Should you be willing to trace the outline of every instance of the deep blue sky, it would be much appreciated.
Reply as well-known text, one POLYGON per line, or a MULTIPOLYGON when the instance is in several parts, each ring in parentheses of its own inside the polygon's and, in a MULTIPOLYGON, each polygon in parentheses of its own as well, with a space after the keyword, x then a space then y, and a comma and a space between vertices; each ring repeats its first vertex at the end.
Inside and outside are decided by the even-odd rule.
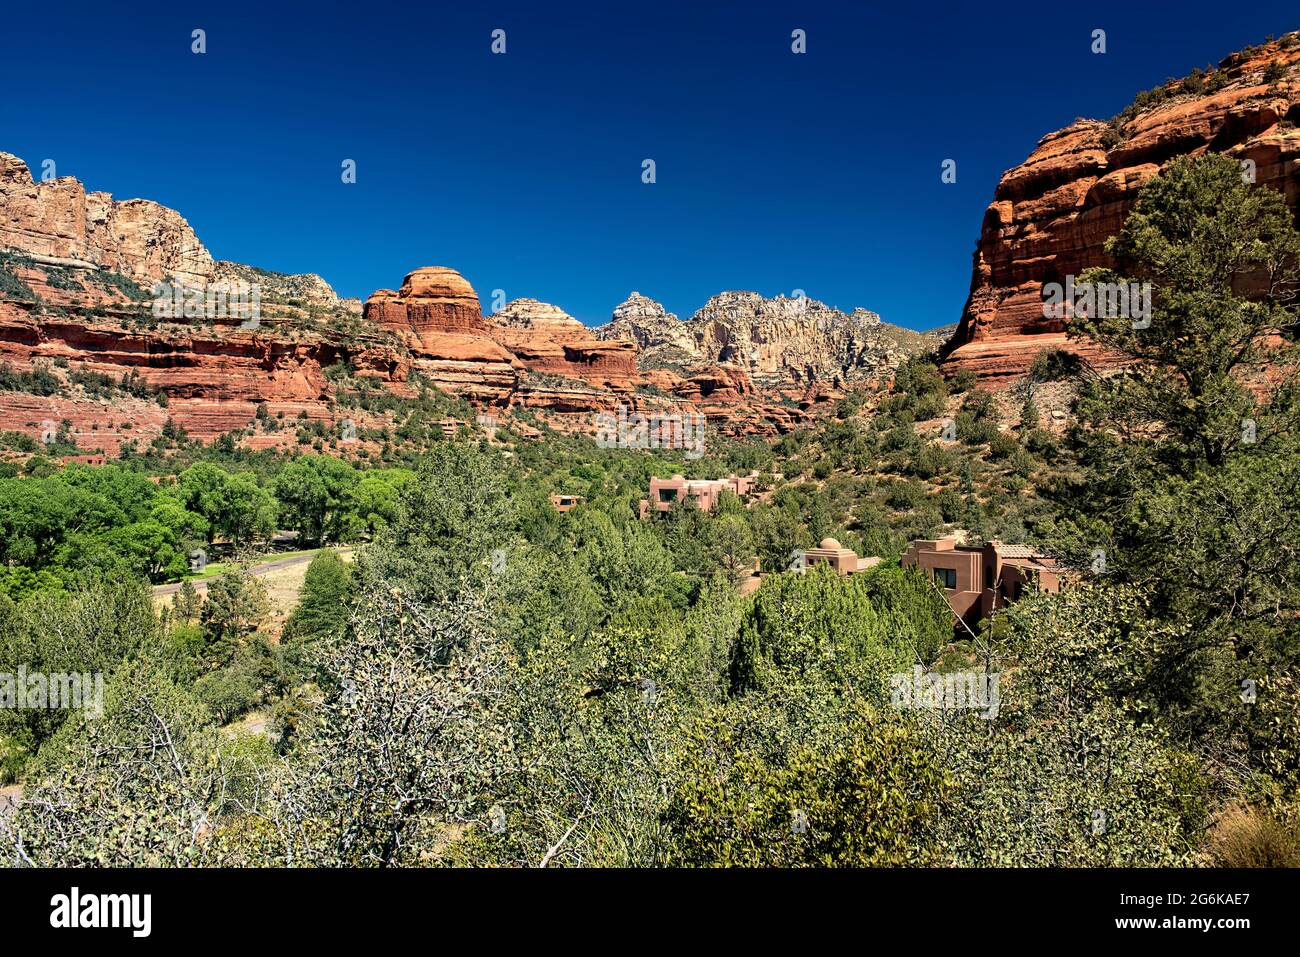
POLYGON ((754 289, 769 295, 799 289, 844 309, 863 305, 900 324, 923 329, 957 320, 968 289, 972 249, 999 174, 1024 159, 1040 136, 1081 116, 1109 117, 1137 92, 1266 37, 1300 27, 1296 1, 1035 3, 605 2, 556 5, 530 0, 518 3, 383 3, 133 4, 129 14, 104 3, 9 4, 0 29, 0 146, 38 169, 46 157, 93 189, 157 200, 182 212, 215 256, 286 272, 318 272, 344 294, 364 297, 420 265, 447 264, 467 275, 487 307, 493 289, 552 302, 593 325, 635 288, 685 318, 720 289, 754 289), (507 30, 507 55, 490 54, 490 32, 507 30), (808 53, 790 53, 792 29, 807 30, 808 53), (1108 53, 1090 53, 1092 29, 1107 30, 1108 53), (189 52, 194 28, 207 30, 208 53, 189 52), (359 164, 355 186, 339 181, 345 157, 359 164), (940 183, 940 164, 957 160, 957 184, 940 183), (658 183, 641 183, 642 159, 656 160, 658 183))

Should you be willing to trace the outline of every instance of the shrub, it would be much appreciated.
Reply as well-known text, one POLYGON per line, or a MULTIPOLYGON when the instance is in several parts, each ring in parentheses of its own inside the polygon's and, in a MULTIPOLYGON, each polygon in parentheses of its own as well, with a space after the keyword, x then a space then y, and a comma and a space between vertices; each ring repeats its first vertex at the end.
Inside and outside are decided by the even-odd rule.
POLYGON ((965 501, 959 493, 952 489, 944 489, 937 497, 940 512, 944 521, 950 523, 955 523, 966 513, 967 507, 965 501))
POLYGON ((1211 859, 1217 866, 1233 868, 1300 867, 1300 830, 1294 825, 1284 821, 1263 810, 1237 806, 1224 812, 1211 830, 1208 843, 1208 852, 1211 859))
POLYGON ((907 510, 917 507, 926 497, 925 487, 921 483, 911 480, 901 480, 891 484, 886 497, 886 502, 890 507, 900 511, 907 510))
POLYGON ((996 401, 991 393, 983 391, 973 391, 968 394, 962 403, 961 410, 970 414, 976 419, 984 419, 993 418, 996 412, 996 401))
POLYGON ((967 392, 975 386, 978 380, 977 375, 971 370, 965 369, 957 373, 949 382, 950 391, 954 393, 962 393, 967 392))
POLYGON ((74 291, 84 291, 84 287, 66 270, 59 268, 50 268, 46 274, 46 284, 51 288, 74 291))
POLYGON ((35 299, 34 294, 28 285, 4 265, 0 263, 0 297, 31 301, 35 299))
POLYGON ((1005 433, 998 432, 989 439, 989 455, 995 461, 1007 459, 1021 450, 1018 442, 1011 436, 1005 433))
POLYGON ((753 867, 897 866, 934 864, 939 858, 933 836, 933 819, 947 807, 949 783, 942 766, 910 727, 863 707, 832 750, 799 747, 775 762, 762 749, 746 746, 732 725, 716 716, 693 731, 683 758, 686 771, 662 819, 672 838, 669 865, 753 867))
POLYGON ((959 412, 955 420, 956 430, 958 439, 968 445, 978 445, 992 441, 999 433, 996 422, 989 419, 977 419, 968 412, 959 412))
POLYGON ((931 479, 949 470, 952 466, 953 457, 948 450, 933 443, 924 443, 912 464, 911 472, 922 478, 931 479))
POLYGON ((936 418, 944 414, 946 408, 946 404, 943 396, 936 393, 931 393, 922 398, 917 402, 914 413, 915 420, 923 420, 936 418))
POLYGON ((199 678, 194 685, 194 693, 220 722, 225 723, 255 706, 260 700, 259 691, 249 675, 230 669, 222 669, 199 678))
POLYGON ((1030 373, 1031 380, 1037 382, 1047 382, 1067 380, 1077 376, 1082 369, 1082 363, 1078 356, 1064 350, 1044 350, 1036 356, 1031 366, 1030 373))
POLYGON ((7 363, 0 363, 0 391, 18 391, 40 396, 50 396, 60 393, 62 383, 46 366, 40 365, 34 366, 31 372, 17 372, 7 363))

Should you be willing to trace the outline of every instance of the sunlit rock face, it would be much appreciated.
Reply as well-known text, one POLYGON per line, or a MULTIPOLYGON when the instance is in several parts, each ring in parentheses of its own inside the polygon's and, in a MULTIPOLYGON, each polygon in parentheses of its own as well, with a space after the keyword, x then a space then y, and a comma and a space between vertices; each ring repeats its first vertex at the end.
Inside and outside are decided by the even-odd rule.
POLYGON ((1086 343, 1066 339, 1062 321, 1044 317, 1042 285, 1079 275, 1089 267, 1111 265, 1103 244, 1120 230, 1141 186, 1175 157, 1215 151, 1252 163, 1256 184, 1282 192, 1294 210, 1300 200, 1300 45, 1287 51, 1276 42, 1225 60, 1219 68, 1228 81, 1213 93, 1178 93, 1133 117, 1117 131, 1102 121, 1080 120, 1043 138, 1024 163, 1004 173, 986 212, 976 252, 970 293, 959 326, 944 348, 945 371, 972 370, 986 387, 997 387, 1025 374, 1041 351, 1066 348, 1102 368, 1118 360, 1086 343), (1264 70, 1275 61, 1290 70, 1282 82, 1265 82, 1264 70))
POLYGON ((144 199, 115 200, 106 192, 88 192, 76 178, 64 177, 35 182, 25 162, 14 155, 0 152, 0 249, 13 249, 37 256, 79 261, 102 266, 148 285, 171 277, 191 284, 208 282, 214 271, 213 259, 184 218, 173 210, 144 199))

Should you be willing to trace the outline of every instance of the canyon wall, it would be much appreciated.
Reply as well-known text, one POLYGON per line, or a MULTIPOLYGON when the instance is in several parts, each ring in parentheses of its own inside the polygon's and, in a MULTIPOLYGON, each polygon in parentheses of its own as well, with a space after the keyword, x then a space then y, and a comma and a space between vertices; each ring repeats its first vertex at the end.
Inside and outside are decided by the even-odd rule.
POLYGON ((36 182, 24 160, 0 151, 0 250, 13 250, 40 261, 83 268, 93 266, 125 276, 146 288, 163 281, 203 286, 218 282, 259 283, 264 298, 295 299, 310 304, 360 311, 360 302, 340 299, 326 281, 314 274, 285 275, 231 262, 215 262, 188 222, 176 211, 145 199, 114 200, 107 192, 90 192, 73 176, 36 182))
MULTIPOLYGON (((724 434, 774 434, 811 421, 799 408, 759 394, 743 368, 702 364, 686 372, 640 362, 636 339, 600 336, 555 305, 524 297, 507 303, 497 313, 484 317, 474 288, 458 273, 446 267, 424 267, 409 274, 399 291, 380 289, 365 302, 364 320, 403 341, 411 352, 413 368, 440 389, 496 408, 520 407, 554 414, 557 427, 583 431, 590 423, 589 413, 614 410, 621 405, 632 411, 703 414, 724 434)), ((657 304, 645 299, 650 314, 657 304)))
POLYGON ((147 200, 115 200, 67 176, 37 183, 23 160, 0 152, 0 362, 16 373, 54 371, 57 392, 40 396, 18 388, 0 390, 0 415, 20 431, 38 436, 49 421, 69 421, 81 446, 115 453, 126 443, 147 444, 170 422, 204 441, 232 432, 249 447, 290 446, 295 428, 263 428, 256 420, 337 422, 340 414, 382 425, 385 420, 339 405, 340 392, 368 385, 405 398, 416 395, 413 375, 448 393, 506 415, 513 408, 535 410, 557 428, 585 432, 597 410, 704 415, 715 430, 728 435, 769 435, 808 425, 850 383, 866 383, 909 351, 874 314, 861 309, 847 315, 814 300, 724 291, 684 323, 636 292, 615 310, 608 326, 591 330, 555 305, 521 298, 486 316, 471 282, 450 267, 432 266, 411 271, 397 289, 379 289, 364 302, 342 299, 316 274, 287 275, 213 258, 178 212, 147 200), (245 283, 260 288, 260 317, 157 312, 151 290, 159 282, 199 287, 245 283), (106 377, 96 392, 77 383, 87 377, 106 377))
POLYGON ((177 212, 147 200, 114 201, 108 193, 87 191, 74 177, 63 177, 37 183, 21 158, 0 152, 0 249, 11 248, 39 256, 79 261, 102 266, 146 285, 174 276, 189 283, 205 283, 214 271, 214 260, 187 223, 177 212))

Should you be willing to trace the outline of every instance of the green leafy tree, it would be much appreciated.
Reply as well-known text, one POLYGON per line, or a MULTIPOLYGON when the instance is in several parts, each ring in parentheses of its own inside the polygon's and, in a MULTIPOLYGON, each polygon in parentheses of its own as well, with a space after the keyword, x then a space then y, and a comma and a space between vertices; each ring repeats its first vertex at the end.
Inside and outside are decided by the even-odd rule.
POLYGON ((247 473, 239 473, 230 476, 226 490, 227 504, 222 528, 236 545, 270 536, 276 530, 277 506, 274 496, 259 484, 255 476, 247 473))
POLYGON ((406 485, 396 521, 381 530, 375 543, 381 547, 369 549, 358 559, 358 572, 367 583, 387 583, 387 587, 402 586, 406 594, 433 600, 450 598, 465 582, 508 562, 510 549, 516 544, 516 518, 497 456, 464 443, 440 443, 421 462, 415 479, 406 485))
POLYGON ((1118 317, 1080 318, 1070 328, 1138 361, 1121 372, 1084 387, 1079 409, 1090 428, 1075 435, 1086 474, 1060 492, 1063 510, 1074 515, 1055 530, 1061 541, 1103 548, 1111 578, 1149 586, 1154 616, 1186 625, 1190 630, 1166 658, 1168 673, 1153 704, 1160 714, 1216 756, 1217 774, 1238 775, 1221 744, 1234 738, 1238 682, 1253 675, 1287 673, 1294 664, 1294 619, 1300 611, 1300 575, 1294 557, 1300 547, 1300 510, 1296 499, 1300 412, 1294 381, 1296 298, 1300 274, 1300 234, 1280 194, 1242 182, 1238 163, 1225 156, 1175 160, 1143 188, 1133 212, 1110 246, 1119 272, 1093 274, 1094 280, 1151 282, 1153 299, 1149 328, 1118 317))
POLYGON ((868 584, 858 575, 839 577, 824 564, 813 566, 802 574, 790 573, 768 576, 744 615, 730 665, 732 688, 737 691, 768 688, 783 682, 808 681, 833 685, 852 684, 867 700, 883 700, 887 674, 910 666, 913 656, 899 628, 900 619, 873 603, 868 584))
POLYGON ((938 758, 905 723, 888 721, 869 707, 861 706, 832 749, 796 747, 782 760, 773 760, 761 751, 744 746, 743 738, 727 720, 705 720, 692 734, 684 756, 685 770, 665 816, 674 838, 668 860, 673 865, 746 867, 923 866, 939 860, 933 825, 947 805, 948 776, 938 758))
POLYGON ((193 583, 187 580, 182 582, 177 592, 172 606, 174 618, 182 624, 190 624, 198 618, 201 600, 193 583))
POLYGON ((732 581, 738 581, 746 576, 753 565, 755 554, 753 538, 748 525, 740 515, 730 514, 715 519, 707 525, 706 538, 709 560, 712 565, 723 570, 732 581))
MULTIPOLYGON (((103 579, 67 590, 39 591, 17 604, 0 602, 0 674, 17 675, 20 668, 29 673, 94 675, 107 675, 122 660, 156 644, 159 636, 148 589, 136 580, 103 579)), ((19 744, 27 756, 35 755, 69 717, 69 711, 55 708, 0 708, 0 737, 7 734, 19 744)))
POLYGON ((942 820, 939 835, 952 863, 967 866, 1170 866, 1187 862, 1203 825, 1205 784, 1197 759, 1151 718, 1152 706, 1195 665, 1185 660, 1187 627, 1163 622, 1151 614, 1149 596, 1131 585, 1103 588, 1080 587, 1058 595, 1039 595, 1012 606, 991 636, 989 665, 998 679, 999 706, 995 715, 942 711, 940 720, 927 724, 934 752, 954 771, 954 804, 964 812, 942 820))
POLYGON ((280 517, 285 527, 297 529, 305 542, 314 543, 337 539, 350 530, 348 519, 352 508, 351 493, 357 481, 357 471, 346 462, 328 456, 308 455, 293 460, 279 473, 274 484, 274 493, 280 504, 280 517))
POLYGON ((177 541, 171 529, 155 521, 143 521, 113 529, 104 536, 104 543, 126 562, 133 571, 155 582, 181 576, 188 568, 188 560, 182 544, 177 541))
POLYGON ((414 478, 414 474, 403 470, 375 470, 364 473, 353 490, 352 496, 356 515, 368 534, 373 536, 380 527, 391 523, 397 519, 403 490, 414 478))
POLYGON ((1019 433, 1022 441, 1041 426, 1041 416, 1033 393, 1032 384, 1026 388, 1025 398, 1020 413, 1019 433))
POLYGON ((229 495, 229 477, 225 471, 213 464, 201 462, 188 468, 178 476, 177 484, 171 489, 171 493, 185 510, 200 516, 207 524, 206 532, 209 545, 228 523, 229 495))
POLYGON ((256 750, 212 732, 204 706, 146 661, 126 663, 107 684, 103 717, 78 716, 64 727, 45 758, 48 772, 29 785, 13 814, 0 816, 0 858, 14 866, 62 867, 193 866, 213 862, 220 845, 214 838, 218 823, 255 795, 262 771, 256 750))
MULTIPOLYGON (((1243 182, 1238 161, 1223 155, 1175 159, 1144 187, 1120 233, 1106 244, 1117 263, 1117 271, 1093 270, 1084 277, 1089 283, 1151 283, 1151 313, 1147 327, 1126 315, 1079 316, 1069 323, 1070 334, 1089 337, 1137 362, 1116 377, 1102 381, 1087 394, 1081 408, 1085 420, 1117 430, 1139 448, 1152 451, 1149 461, 1185 476, 1200 468, 1220 466, 1243 443, 1243 420, 1270 419, 1274 413, 1290 417, 1291 389, 1274 391, 1283 408, 1258 410, 1250 385, 1262 377, 1266 365, 1285 369, 1295 350, 1279 336, 1295 327, 1297 290, 1300 286, 1300 236, 1281 193, 1243 182)), ((1270 422, 1257 422, 1257 431, 1265 433, 1270 422)))

